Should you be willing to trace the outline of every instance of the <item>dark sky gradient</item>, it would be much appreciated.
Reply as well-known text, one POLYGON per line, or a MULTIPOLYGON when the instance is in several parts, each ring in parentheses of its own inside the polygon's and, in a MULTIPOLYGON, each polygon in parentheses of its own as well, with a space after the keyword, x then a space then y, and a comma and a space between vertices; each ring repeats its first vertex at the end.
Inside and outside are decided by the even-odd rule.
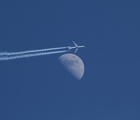
POLYGON ((6 61, 0 61, 0 120, 140 120, 140 0, 57 0, 0 0, 0 51, 3 52, 5 51, 12 52, 48 48, 66 46, 73 46, 72 40, 74 41, 79 45, 84 45, 87 47, 79 49, 76 54, 82 59, 85 65, 85 73, 82 79, 78 81, 67 72, 60 63, 58 59, 62 54, 58 54, 6 61))

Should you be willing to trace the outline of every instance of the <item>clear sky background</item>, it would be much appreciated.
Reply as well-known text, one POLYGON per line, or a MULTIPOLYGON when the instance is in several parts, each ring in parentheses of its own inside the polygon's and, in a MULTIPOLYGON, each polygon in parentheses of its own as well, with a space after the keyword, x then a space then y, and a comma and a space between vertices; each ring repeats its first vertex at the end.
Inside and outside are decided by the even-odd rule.
POLYGON ((76 54, 82 59, 85 65, 85 73, 83 77, 80 81, 71 76, 63 67, 60 63, 58 59, 62 54, 58 54, 6 61, 0 61, 0 120, 140 120, 140 0, 59 0, 0 0, 0 53, 5 51, 12 52, 48 48, 66 46, 73 46, 72 40, 74 41, 79 45, 84 45, 87 47, 79 49, 76 54))

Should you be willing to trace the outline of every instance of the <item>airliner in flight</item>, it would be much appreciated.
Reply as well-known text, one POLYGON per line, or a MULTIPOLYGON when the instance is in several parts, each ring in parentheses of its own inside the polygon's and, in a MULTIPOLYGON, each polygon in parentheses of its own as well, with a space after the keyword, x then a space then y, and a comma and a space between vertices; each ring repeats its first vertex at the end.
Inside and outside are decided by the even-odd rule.
POLYGON ((69 50, 74 49, 75 49, 75 53, 74 51, 75 54, 79 48, 84 47, 86 46, 78 46, 73 40, 73 42, 75 46, 73 47, 68 46, 68 48, 69 50))

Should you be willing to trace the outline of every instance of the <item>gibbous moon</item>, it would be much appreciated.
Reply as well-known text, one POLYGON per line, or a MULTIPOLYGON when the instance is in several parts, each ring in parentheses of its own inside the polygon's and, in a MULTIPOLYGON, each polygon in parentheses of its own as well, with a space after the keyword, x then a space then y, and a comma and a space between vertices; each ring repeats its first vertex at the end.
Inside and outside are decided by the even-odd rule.
POLYGON ((84 64, 82 60, 77 56, 74 54, 65 54, 61 56, 60 55, 59 59, 62 64, 73 76, 79 80, 81 79, 84 73, 84 64))

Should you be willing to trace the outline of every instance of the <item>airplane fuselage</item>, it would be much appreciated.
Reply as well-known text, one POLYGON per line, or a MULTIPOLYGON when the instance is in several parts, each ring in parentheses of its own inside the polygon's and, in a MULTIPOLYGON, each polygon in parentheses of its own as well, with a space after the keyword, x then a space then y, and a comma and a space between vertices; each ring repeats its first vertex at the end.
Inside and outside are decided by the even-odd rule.
POLYGON ((68 46, 70 50, 71 49, 77 49, 78 47, 78 49, 86 46, 82 46, 72 47, 68 46))

